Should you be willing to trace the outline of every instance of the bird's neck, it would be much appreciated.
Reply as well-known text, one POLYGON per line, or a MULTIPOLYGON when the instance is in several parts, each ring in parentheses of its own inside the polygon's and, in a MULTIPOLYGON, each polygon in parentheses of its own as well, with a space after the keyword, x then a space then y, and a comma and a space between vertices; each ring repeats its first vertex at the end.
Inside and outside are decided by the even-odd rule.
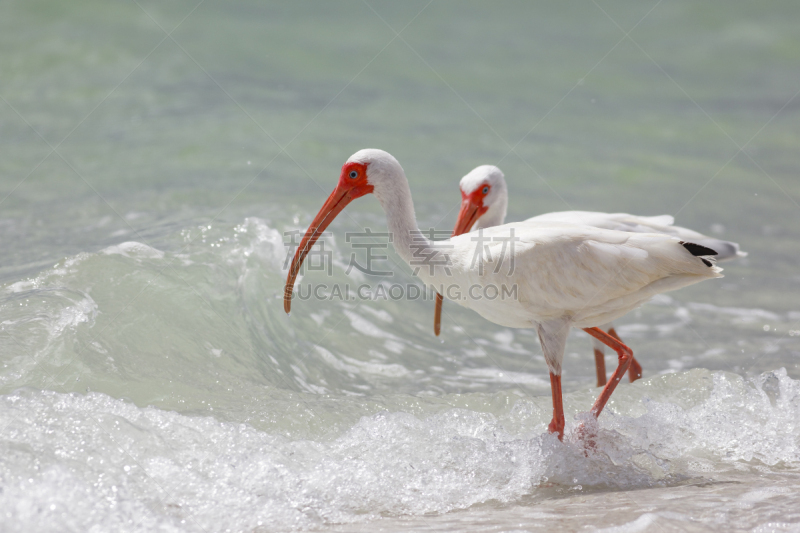
POLYGON ((488 212, 479 218, 471 230, 472 231, 489 228, 496 226, 503 225, 505 216, 505 211, 498 210, 493 212, 488 212))
POLYGON ((507 212, 508 199, 504 184, 500 187, 500 190, 495 193, 500 195, 491 206, 477 221, 471 231, 473 231, 480 229, 484 229, 504 224, 507 212))
POLYGON ((413 202, 407 179, 403 174, 391 180, 383 190, 375 190, 375 194, 382 206, 386 214, 388 227, 392 237, 393 246, 400 257, 413 268, 415 263, 419 261, 432 247, 431 241, 419 230, 416 220, 413 202))

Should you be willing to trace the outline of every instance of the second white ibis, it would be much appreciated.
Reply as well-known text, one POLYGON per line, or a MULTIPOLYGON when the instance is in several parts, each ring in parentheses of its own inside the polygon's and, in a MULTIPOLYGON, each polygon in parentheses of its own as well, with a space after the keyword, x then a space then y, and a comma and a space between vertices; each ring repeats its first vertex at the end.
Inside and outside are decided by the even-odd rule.
MULTIPOLYGON (((720 261, 747 256, 736 243, 707 236, 690 229, 673 225, 675 219, 669 215, 644 217, 622 213, 611 213, 579 211, 550 212, 530 218, 517 224, 548 222, 577 224, 612 230, 641 233, 660 233, 705 246, 717 252, 715 259, 720 261)), ((508 188, 502 171, 494 165, 480 165, 461 178, 459 185, 462 203, 452 236, 503 224, 507 213, 508 199, 508 188)), ((593 338, 594 351, 598 387, 606 384, 605 355, 604 345, 593 338)), ((443 297, 437 293, 434 321, 434 332, 438 336, 440 332, 443 297)), ((629 369, 629 378, 631 383, 642 376, 642 367, 633 357, 629 369)), ((611 322, 598 327, 621 341, 611 322)))

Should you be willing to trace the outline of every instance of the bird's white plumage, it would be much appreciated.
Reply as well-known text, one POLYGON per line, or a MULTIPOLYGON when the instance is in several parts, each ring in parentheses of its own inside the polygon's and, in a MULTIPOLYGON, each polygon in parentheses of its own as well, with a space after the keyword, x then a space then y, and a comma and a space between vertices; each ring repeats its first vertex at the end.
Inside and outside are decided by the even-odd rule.
POLYGON ((718 267, 709 267, 683 247, 678 238, 656 234, 629 233, 577 225, 543 222, 503 225, 481 230, 479 238, 475 232, 450 239, 453 249, 449 252, 454 266, 452 280, 444 280, 462 287, 506 286, 509 293, 516 287, 516 299, 460 298, 457 303, 474 310, 491 321, 507 327, 531 327, 538 322, 566 318, 573 327, 590 327, 602 325, 625 314, 658 293, 677 289, 702 280, 720 276, 718 267), (507 242, 487 239, 507 239, 512 231, 519 240, 512 246, 507 242), (476 253, 478 238, 484 249, 476 253))
MULTIPOLYGON (((595 267, 589 272, 576 272, 570 259, 564 262, 565 248, 558 255, 561 260, 545 261, 539 279, 549 278, 554 267, 557 274, 566 274, 576 281, 561 298, 539 292, 546 302, 566 302, 583 287, 582 295, 603 293, 611 298, 601 306, 591 305, 575 313, 571 320, 575 326, 583 327, 585 322, 606 331, 613 327, 612 320, 624 314, 632 301, 637 300, 636 307, 658 292, 676 289, 694 282, 691 274, 674 273, 654 280, 629 294, 616 297, 612 296, 623 286, 598 287, 598 279, 602 285, 603 279, 619 269, 623 269, 622 278, 636 285, 634 278, 641 283, 647 279, 640 276, 644 273, 655 273, 659 265, 667 264, 662 260, 651 258, 647 246, 637 238, 632 239, 630 245, 591 238, 583 242, 584 259, 589 258, 595 267), (567 270, 560 270, 565 263, 567 270)), ((718 252, 714 259, 719 261, 746 256, 737 243, 709 237, 693 230, 674 225, 674 218, 669 215, 644 217, 623 213, 610 213, 579 211, 563 211, 539 215, 518 223, 515 227, 539 226, 543 224, 588 226, 594 228, 641 234, 659 234, 702 245, 718 252)), ((482 199, 486 212, 474 224, 473 230, 484 230, 504 224, 508 201, 508 191, 503 172, 494 165, 482 165, 467 173, 460 182, 461 194, 468 195, 488 184, 493 192, 482 199)), ((498 306, 490 311, 504 318, 505 324, 511 326, 516 315, 509 306, 498 306)), ((604 345, 592 337, 594 349, 604 353, 604 345)), ((649 245, 655 245, 659 241, 650 239, 649 245)), ((698 266, 694 257, 690 262, 698 266)), ((548 254, 539 254, 541 260, 548 254)))
MULTIPOLYGON (((284 310, 290 311, 293 283, 308 249, 336 214, 354 198, 373 192, 385 210, 395 249, 425 283, 495 323, 515 328, 530 327, 537 331, 551 375, 555 416, 548 429, 563 437, 564 423, 560 376, 565 344, 570 327, 584 327, 589 334, 616 349, 621 363, 591 409, 598 417, 633 358, 630 349, 610 336, 594 328, 628 312, 656 294, 715 277, 720 277, 720 269, 706 259, 694 256, 678 238, 663 234, 628 232, 553 221, 527 221, 523 223, 502 225, 437 242, 428 240, 417 227, 409 186, 403 170, 395 158, 381 150, 360 150, 348 159, 337 185, 307 231, 291 265, 284 293, 284 310)), ((465 199, 461 209, 471 217, 478 211, 465 199)), ((480 190, 483 198, 488 191, 480 190)))
POLYGON ((393 156, 380 150, 360 150, 348 160, 367 164, 367 178, 387 215, 387 220, 398 254, 414 268, 419 257, 443 254, 448 258, 448 265, 423 266, 417 273, 420 278, 434 288, 457 288, 440 291, 448 298, 457 293, 456 302, 477 312, 492 322, 509 327, 522 328, 553 321, 565 321, 569 326, 588 327, 603 324, 630 311, 657 293, 675 289, 720 275, 717 267, 707 267, 700 258, 692 256, 679 242, 678 238, 658 234, 630 233, 559 222, 531 221, 501 225, 482 230, 483 241, 477 240, 475 232, 435 243, 426 239, 417 227, 408 182, 401 166, 393 156), (495 287, 501 291, 504 284, 510 291, 516 286, 516 298, 474 298, 470 295, 495 287), (520 239, 510 245, 508 238, 520 239))
POLYGON ((665 215, 648 217, 632 215, 625 213, 611 213, 575 211, 549 213, 530 218, 525 222, 564 222, 628 232, 647 233, 657 233, 674 236, 683 241, 696 243, 712 249, 717 252, 716 260, 720 261, 747 256, 745 252, 740 251, 739 244, 707 236, 687 228, 673 225, 674 221, 673 216, 665 215))

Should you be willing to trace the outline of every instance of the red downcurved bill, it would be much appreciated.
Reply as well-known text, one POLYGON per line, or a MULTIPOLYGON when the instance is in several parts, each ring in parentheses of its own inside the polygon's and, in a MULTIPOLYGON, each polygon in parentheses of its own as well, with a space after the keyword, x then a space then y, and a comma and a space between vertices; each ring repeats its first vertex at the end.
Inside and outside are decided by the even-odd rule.
POLYGON ((482 205, 474 202, 470 197, 467 197, 462 200, 462 204, 459 212, 457 221, 453 231, 452 236, 457 236, 469 232, 472 227, 478 219, 487 210, 482 205))
POLYGON ((290 312, 293 289, 296 278, 305 258, 322 233, 341 211, 356 197, 352 188, 344 188, 338 185, 328 198, 312 222, 304 236, 293 258, 287 277, 284 293, 284 309, 287 314, 290 312))
MULTIPOLYGON (((469 232, 472 227, 481 215, 485 213, 487 209, 480 203, 474 202, 469 196, 465 196, 462 191, 462 203, 452 235, 452 237, 460 235, 469 232)), ((437 293, 434 320, 434 332, 436 336, 439 336, 441 328, 441 317, 443 301, 443 295, 437 293)))

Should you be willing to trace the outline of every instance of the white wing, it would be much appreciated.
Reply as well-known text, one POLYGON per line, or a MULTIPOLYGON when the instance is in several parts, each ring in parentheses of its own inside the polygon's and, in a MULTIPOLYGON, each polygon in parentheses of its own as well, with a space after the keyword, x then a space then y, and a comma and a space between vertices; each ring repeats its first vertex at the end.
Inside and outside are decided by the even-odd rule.
POLYGON ((628 232, 647 233, 657 233, 674 236, 681 240, 702 245, 715 250, 717 253, 716 260, 721 261, 737 257, 743 257, 748 254, 741 252, 737 243, 709 237, 690 229, 673 225, 675 219, 669 215, 647 217, 632 215, 625 213, 610 213, 579 211, 565 211, 549 213, 527 219, 524 224, 545 222, 575 224, 590 226, 598 228, 628 232))

